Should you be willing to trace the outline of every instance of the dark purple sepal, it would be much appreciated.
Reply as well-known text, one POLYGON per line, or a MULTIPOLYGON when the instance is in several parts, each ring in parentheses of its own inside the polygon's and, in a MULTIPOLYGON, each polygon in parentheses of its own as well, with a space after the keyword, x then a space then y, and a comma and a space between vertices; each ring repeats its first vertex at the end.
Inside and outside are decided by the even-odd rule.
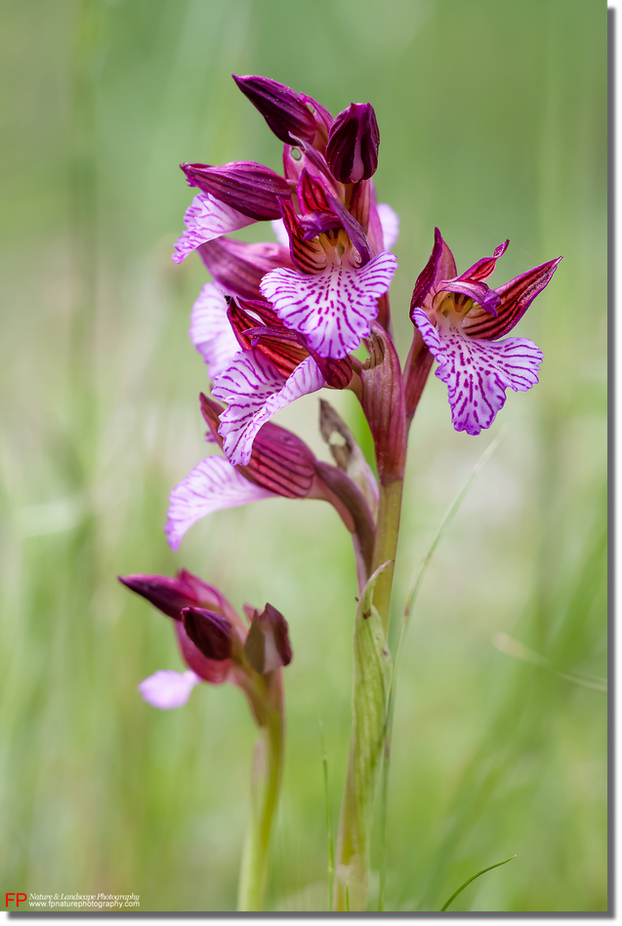
MULTIPOLYGON (((260 429, 255 439, 250 460, 246 466, 236 466, 235 469, 251 482, 284 497, 295 498, 307 497, 311 491, 314 478, 315 457, 305 443, 293 433, 269 422, 260 429)), ((218 443, 222 446, 222 439, 218 433, 219 417, 224 409, 222 405, 201 393, 201 405, 203 415, 218 443)))
POLYGON ((332 121, 330 114, 312 98, 297 93, 285 85, 271 79, 258 76, 232 76, 238 87, 260 112, 275 135, 284 143, 295 145, 299 138, 311 145, 315 141, 319 128, 324 127, 324 140, 326 136, 326 130, 332 121))
POLYGON ((231 658, 233 649, 233 631, 229 620, 217 612, 195 607, 190 607, 182 610, 182 618, 184 627, 189 638, 204 656, 208 659, 216 661, 223 661, 231 658))
POLYGON ((221 284, 225 291, 241 298, 249 300, 261 299, 259 285, 264 274, 278 267, 293 267, 287 247, 271 242, 251 244, 224 237, 200 245, 197 249, 205 265, 217 282, 221 284))
POLYGON ((378 152, 380 137, 375 113, 370 103, 360 104, 353 103, 346 109, 337 115, 330 130, 326 150, 326 158, 332 173, 337 180, 345 184, 371 178, 375 172, 378 164, 378 152))
POLYGON ((166 576, 133 574, 128 576, 118 576, 118 580, 128 588, 141 596, 164 614, 176 620, 181 620, 181 610, 199 603, 193 589, 184 582, 166 576))
POLYGON ((451 251, 444 241, 438 228, 435 228, 435 237, 433 249, 428 262, 416 281, 411 300, 411 311, 410 316, 412 321, 412 312, 415 308, 424 307, 431 308, 431 301, 426 302, 431 291, 439 281, 454 278, 456 274, 456 265, 451 251))
POLYGON ((522 274, 502 286, 498 287, 496 291, 500 299, 496 318, 475 309, 468 313, 463 323, 463 329, 467 335, 476 339, 485 339, 494 340, 502 337, 514 328, 525 313, 536 296, 548 285, 562 258, 559 257, 522 274))
POLYGON ((230 604, 217 589, 183 568, 174 579, 166 576, 136 574, 118 578, 121 583, 144 598, 163 613, 177 621, 181 621, 181 610, 191 606, 205 606, 218 609, 230 617, 235 614, 230 604))
POLYGON ((250 160, 230 163, 217 167, 207 165, 187 163, 180 165, 189 182, 245 215, 259 221, 280 218, 279 202, 283 198, 289 198, 292 192, 287 180, 266 167, 250 160))
POLYGON ((361 376, 363 386, 362 405, 374 439, 377 466, 380 482, 385 485, 403 477, 406 455, 405 402, 404 385, 399 358, 392 341, 381 326, 373 321, 370 336, 364 340, 370 355, 363 368, 361 376))
POLYGON ((292 658, 292 651, 289 639, 287 622, 281 613, 271 605, 267 603, 263 612, 254 611, 251 624, 244 646, 244 651, 249 663, 254 670, 260 674, 274 671, 289 664, 292 658))

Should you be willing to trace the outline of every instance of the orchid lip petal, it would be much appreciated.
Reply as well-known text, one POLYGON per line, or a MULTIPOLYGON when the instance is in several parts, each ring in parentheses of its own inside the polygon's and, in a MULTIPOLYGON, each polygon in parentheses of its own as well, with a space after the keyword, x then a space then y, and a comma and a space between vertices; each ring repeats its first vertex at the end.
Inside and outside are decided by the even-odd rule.
POLYGON ((248 481, 227 460, 217 456, 211 456, 199 463, 191 471, 170 493, 168 518, 165 530, 168 542, 173 550, 177 549, 184 535, 190 527, 205 516, 219 510, 235 507, 268 497, 273 497, 274 494, 248 481))
POLYGON ((273 363, 257 351, 240 351, 233 359, 231 366, 216 379, 212 393, 214 397, 228 403, 228 407, 220 417, 219 433, 223 439, 223 449, 230 462, 236 465, 247 465, 251 458, 253 442, 260 428, 279 410, 302 396, 321 389, 325 382, 316 363, 311 357, 307 357, 288 378, 284 377, 273 363))
POLYGON ((285 268, 278 268, 263 276, 260 286, 263 295, 272 302, 278 315, 287 327, 293 328, 307 337, 310 348, 323 357, 341 359, 358 348, 362 338, 368 336, 371 322, 378 314, 378 300, 388 289, 398 261, 393 254, 385 251, 375 257, 362 268, 330 267, 316 275, 304 275, 285 268))
POLYGON ((161 710, 175 709, 184 705, 188 700, 193 689, 202 679, 190 668, 183 672, 179 672, 172 670, 159 670, 139 683, 137 687, 143 699, 151 705, 161 710))
POLYGON ((231 358, 239 349, 238 343, 227 317, 227 303, 219 287, 212 281, 203 286, 191 312, 191 323, 189 334, 191 342, 204 359, 208 369, 208 376, 212 379, 226 368, 231 358))
POLYGON ((186 211, 184 218, 186 229, 176 243, 172 258, 174 262, 179 263, 200 245, 226 234, 239 230, 253 223, 255 220, 220 201, 208 193, 202 192, 195 196, 191 205, 186 211))
POLYGON ((521 338, 509 338, 498 343, 470 338, 458 327, 436 328, 422 309, 415 308, 413 318, 431 352, 439 363, 435 375, 447 385, 453 425, 456 431, 464 430, 471 435, 476 435, 490 426, 506 400, 505 390, 526 391, 538 382, 538 372, 542 359, 542 352, 532 341, 521 338))

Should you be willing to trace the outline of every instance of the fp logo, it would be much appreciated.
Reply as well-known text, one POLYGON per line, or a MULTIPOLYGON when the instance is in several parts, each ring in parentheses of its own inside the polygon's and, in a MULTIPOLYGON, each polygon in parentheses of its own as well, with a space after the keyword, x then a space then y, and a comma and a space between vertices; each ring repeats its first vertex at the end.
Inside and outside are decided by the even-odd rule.
POLYGON ((23 902, 27 900, 27 894, 20 892, 12 892, 10 893, 6 893, 5 898, 5 907, 8 908, 9 902, 14 902, 18 909, 20 902, 23 902))

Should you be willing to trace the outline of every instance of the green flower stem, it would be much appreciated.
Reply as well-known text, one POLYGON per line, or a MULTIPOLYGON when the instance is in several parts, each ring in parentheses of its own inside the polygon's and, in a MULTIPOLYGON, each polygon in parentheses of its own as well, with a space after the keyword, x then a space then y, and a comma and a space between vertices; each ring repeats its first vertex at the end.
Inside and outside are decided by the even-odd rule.
POLYGON ((385 563, 391 563, 379 576, 374 589, 373 602, 381 618, 385 636, 388 632, 388 627, 395 559, 398 540, 403 488, 403 479, 396 479, 386 485, 380 485, 379 492, 379 505, 372 568, 372 572, 385 563))
MULTIPOLYGON (((260 739, 256 742, 253 765, 251 792, 251 818, 245 842, 241 868, 238 902, 238 910, 242 912, 262 911, 267 878, 269 845, 279 794, 283 762, 284 718, 280 688, 280 679, 272 679, 273 686, 278 686, 278 708, 269 707, 262 719, 260 739)), ((276 672, 267 674, 276 676, 276 672)))
POLYGON ((367 583, 358 606, 354 634, 354 676, 352 740, 340 823, 335 871, 334 894, 334 910, 366 910, 367 900, 370 842, 375 792, 385 729, 385 714, 391 671, 391 666, 382 619, 374 603, 377 587, 382 576, 392 568, 390 564, 380 566, 367 583))

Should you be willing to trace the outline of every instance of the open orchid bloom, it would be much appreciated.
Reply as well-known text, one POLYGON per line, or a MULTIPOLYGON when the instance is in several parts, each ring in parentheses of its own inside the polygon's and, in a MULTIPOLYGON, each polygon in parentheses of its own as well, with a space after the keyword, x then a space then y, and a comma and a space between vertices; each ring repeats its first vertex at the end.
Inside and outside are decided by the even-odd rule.
POLYGON ((388 249, 397 237, 397 216, 387 205, 376 206, 371 178, 378 164, 379 130, 371 104, 352 104, 333 120, 332 115, 313 99, 265 77, 234 77, 239 88, 261 112, 277 137, 284 141, 284 178, 256 162, 233 162, 217 167, 196 163, 181 164, 189 184, 200 189, 185 217, 186 230, 178 241, 173 259, 178 262, 198 247, 205 264, 226 293, 245 299, 267 298, 284 326, 306 337, 310 349, 322 358, 342 359, 358 348, 378 313, 378 300, 387 292, 398 261, 388 249), (256 221, 273 221, 283 217, 280 240, 289 246, 249 245, 229 240, 223 237, 256 221))
POLYGON ((219 684, 229 681, 241 688, 247 696, 255 719, 260 723, 262 706, 258 701, 253 682, 255 676, 276 671, 290 663, 292 656, 287 623, 281 613, 269 603, 262 612, 245 606, 245 611, 250 618, 250 628, 240 617, 228 601, 217 589, 182 568, 174 578, 156 575, 132 575, 119 578, 122 583, 141 596, 173 620, 181 655, 188 668, 184 671, 159 670, 138 684, 138 689, 146 702, 162 710, 177 708, 186 703, 194 687, 201 682, 219 684))
POLYGON ((439 365, 435 375, 447 385, 454 429, 476 435, 491 425, 506 399, 506 390, 527 391, 537 382, 543 352, 531 341, 524 338, 509 338, 497 343, 498 339, 513 329, 538 294, 546 287, 562 258, 555 259, 524 273, 497 289, 492 289, 484 282, 494 271, 497 261, 505 252, 508 242, 499 246, 491 257, 479 261, 458 277, 453 256, 436 228, 434 247, 429 261, 416 283, 411 304, 411 318, 439 365))

